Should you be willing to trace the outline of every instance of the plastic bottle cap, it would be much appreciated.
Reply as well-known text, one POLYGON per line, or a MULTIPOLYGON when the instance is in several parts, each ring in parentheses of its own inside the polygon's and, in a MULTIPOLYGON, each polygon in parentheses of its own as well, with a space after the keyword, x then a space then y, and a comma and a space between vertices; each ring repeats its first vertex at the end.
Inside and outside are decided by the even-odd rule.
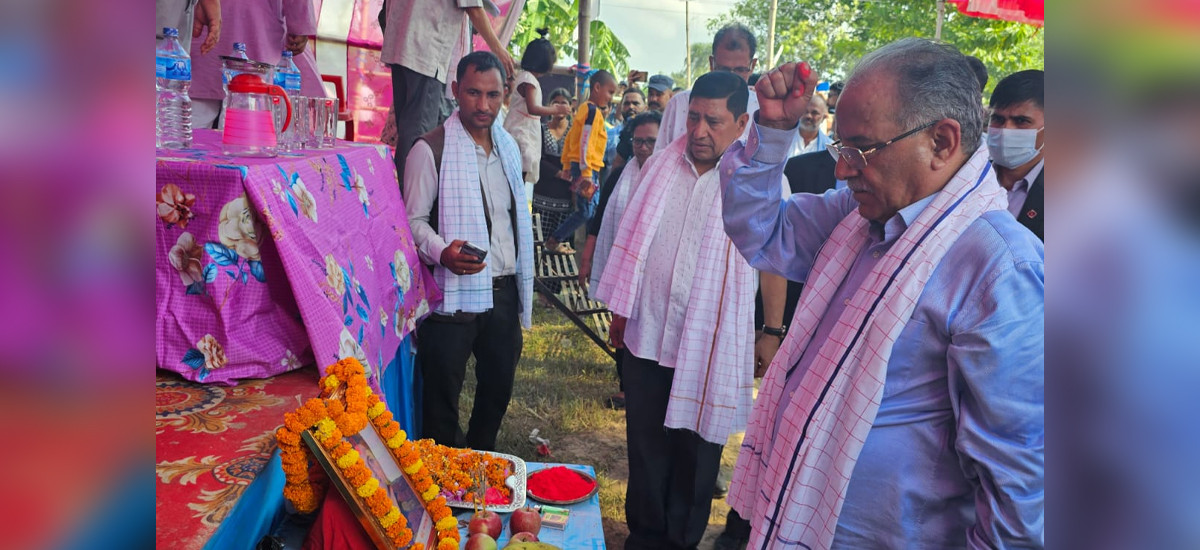
POLYGON ((163 35, 166 37, 178 37, 178 29, 169 27, 163 27, 163 35))

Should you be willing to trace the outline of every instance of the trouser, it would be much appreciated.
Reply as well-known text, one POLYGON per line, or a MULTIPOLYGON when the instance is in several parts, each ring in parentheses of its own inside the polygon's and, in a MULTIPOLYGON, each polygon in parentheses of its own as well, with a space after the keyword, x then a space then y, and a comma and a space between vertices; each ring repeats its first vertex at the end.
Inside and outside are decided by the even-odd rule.
POLYGON ((741 517, 737 511, 731 508, 727 515, 726 522, 726 526, 723 532, 722 536, 730 538, 739 541, 748 541, 751 534, 751 525, 749 521, 741 517))
POLYGON ((706 441, 693 431, 664 428, 665 417, 673 376, 673 369, 661 366, 656 362, 636 357, 625 351, 624 369, 629 463, 629 479, 626 502, 626 516, 630 532, 625 549, 695 548, 702 538, 708 523, 713 492, 724 445, 706 441))
MULTIPOLYGON (((552 237, 558 242, 565 242, 581 226, 587 223, 593 216, 598 205, 600 197, 599 189, 591 198, 586 198, 578 194, 573 194, 576 210, 564 220, 552 234, 552 237)), ((592 177, 594 183, 599 184, 596 180, 598 174, 594 172, 592 177)))
POLYGON ((218 99, 192 99, 192 117, 193 129, 219 128, 217 123, 221 113, 223 101, 218 99))
POLYGON ((520 357, 522 346, 519 294, 515 275, 495 279, 492 309, 466 320, 433 315, 426 319, 418 329, 418 351, 423 379, 422 436, 434 439, 439 444, 456 447, 468 447, 478 450, 495 450, 497 435, 511 397, 516 366, 520 357), (458 405, 465 377, 467 359, 473 354, 476 360, 475 370, 477 385, 468 430, 464 437, 459 420, 458 405))
POLYGON ((615 360, 616 372, 620 391, 625 392, 625 385, 623 371, 623 363, 627 353, 623 350, 618 350, 615 360))
POLYGON ((417 138, 433 129, 444 120, 442 109, 442 100, 446 85, 434 78, 417 73, 408 68, 397 65, 389 65, 392 70, 393 99, 395 111, 397 134, 396 151, 394 160, 397 172, 398 181, 403 184, 406 159, 411 148, 417 138))

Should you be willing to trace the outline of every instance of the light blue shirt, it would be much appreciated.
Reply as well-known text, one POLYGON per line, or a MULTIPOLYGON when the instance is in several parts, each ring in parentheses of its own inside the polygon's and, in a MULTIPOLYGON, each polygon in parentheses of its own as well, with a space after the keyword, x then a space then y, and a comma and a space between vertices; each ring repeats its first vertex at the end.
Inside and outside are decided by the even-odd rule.
MULTIPOLYGON (((833 548, 1044 548, 1044 250, 1042 244, 1006 211, 992 211, 971 223, 934 270, 891 352, 881 405, 849 482, 834 541, 833 548)), ((722 158, 723 211, 727 234, 754 268, 804 282, 819 250, 839 222, 858 206, 849 190, 832 190, 822 195, 796 194, 781 202, 777 194, 793 131, 774 130, 754 124, 746 145, 734 144, 722 158)), ((829 331, 850 292, 856 291, 878 252, 880 256, 929 202, 926 197, 872 230, 872 238, 838 292, 838 300, 817 327, 814 348, 829 331)), ((810 360, 807 349, 798 364, 772 368, 791 368, 786 387, 794 387, 810 360)))

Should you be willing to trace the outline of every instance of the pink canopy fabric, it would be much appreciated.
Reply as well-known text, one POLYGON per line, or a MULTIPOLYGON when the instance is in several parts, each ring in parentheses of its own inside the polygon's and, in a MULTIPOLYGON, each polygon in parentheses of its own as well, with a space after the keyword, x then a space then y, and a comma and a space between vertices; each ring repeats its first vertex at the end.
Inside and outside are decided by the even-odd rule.
POLYGON ((1044 0, 950 0, 949 3, 955 5, 962 14, 970 16, 996 19, 1019 22, 1039 26, 1044 26, 1044 0))

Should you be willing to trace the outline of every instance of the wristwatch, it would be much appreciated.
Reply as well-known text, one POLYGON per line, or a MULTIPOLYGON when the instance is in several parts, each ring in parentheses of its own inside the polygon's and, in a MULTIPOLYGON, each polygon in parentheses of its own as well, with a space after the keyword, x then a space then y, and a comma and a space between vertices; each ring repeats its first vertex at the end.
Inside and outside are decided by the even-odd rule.
POLYGON ((764 325, 762 328, 762 333, 764 334, 778 337, 782 339, 786 334, 787 326, 775 327, 771 327, 764 325))

